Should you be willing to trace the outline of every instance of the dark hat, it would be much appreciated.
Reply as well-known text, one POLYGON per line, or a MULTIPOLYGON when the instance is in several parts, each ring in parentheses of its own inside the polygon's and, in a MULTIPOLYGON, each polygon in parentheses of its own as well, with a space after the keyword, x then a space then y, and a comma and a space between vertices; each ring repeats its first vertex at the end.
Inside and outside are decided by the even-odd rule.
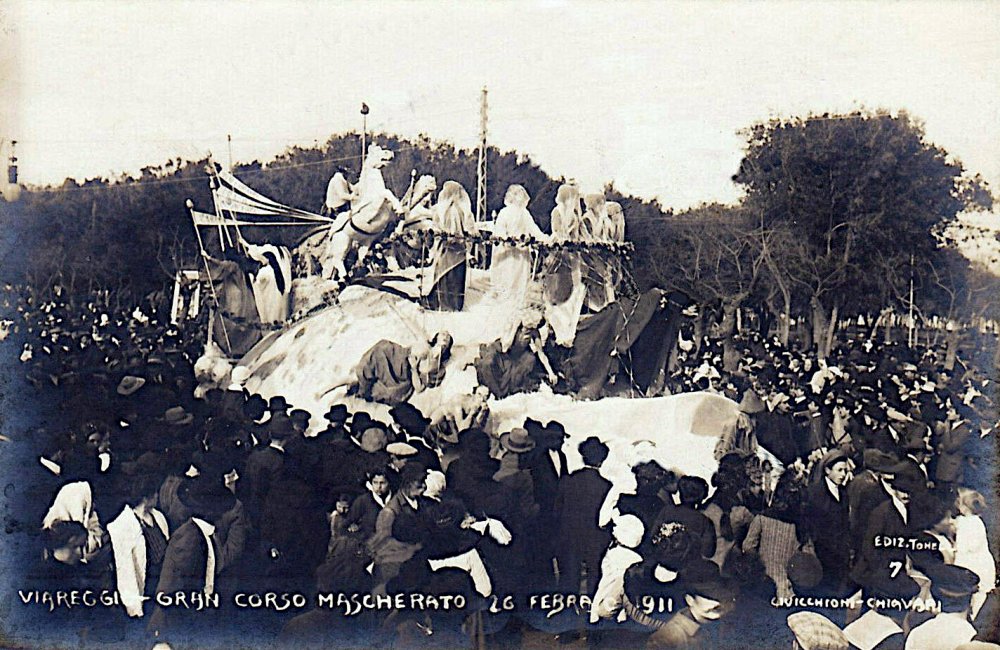
POLYGON ((160 455, 152 451, 147 451, 134 460, 122 462, 121 466, 123 474, 132 477, 159 473, 163 471, 164 463, 160 455))
POLYGON ((865 468, 882 473, 890 473, 892 469, 899 463, 899 458, 876 448, 866 448, 863 453, 863 460, 865 468))
POLYGON ((167 409, 164 413, 163 420, 168 424, 175 426, 183 426, 189 424, 194 421, 194 416, 186 411, 182 406, 176 406, 167 409))
POLYGON ((825 453, 820 462, 820 467, 825 470, 825 469, 834 465, 839 462, 846 461, 848 460, 848 456, 841 448, 835 448, 825 453))
POLYGON ((926 486, 926 478, 914 462, 901 461, 889 471, 893 476, 888 479, 890 484, 895 488, 904 492, 911 493, 922 491, 926 486))
POLYGON ((794 587, 801 590, 809 590, 819 584, 823 576, 822 566, 815 554, 799 550, 789 558, 786 569, 788 577, 794 587))
POLYGON ((331 406, 327 413, 324 416, 325 419, 334 423, 345 423, 348 417, 348 410, 345 404, 336 404, 331 406))
POLYGON ((914 531, 928 530, 937 524, 948 515, 954 499, 949 502, 945 501, 935 493, 919 491, 912 498, 911 505, 908 509, 909 515, 908 525, 914 531))
POLYGON ((531 439, 526 429, 518 427, 500 436, 500 445, 506 450, 512 453, 526 453, 535 448, 535 441, 531 439))
POLYGON ((261 394, 254 393, 248 397, 245 404, 245 408, 259 408, 263 410, 267 410, 267 402, 261 394))
POLYGON ((554 420, 544 426, 544 433, 549 436, 556 437, 565 438, 569 437, 563 424, 554 420))
POLYGON ((413 461, 406 464, 400 472, 399 478, 400 478, 399 486, 405 486, 410 483, 419 480, 426 480, 426 468, 420 463, 416 461, 413 461))
POLYGON ((308 423, 311 418, 311 413, 304 409, 294 409, 290 411, 289 416, 294 422, 308 423))
POLYGON ((539 441, 544 435, 544 431, 545 427, 542 422, 529 417, 525 419, 523 426, 528 432, 531 437, 539 441))
POLYGON ((268 410, 273 413, 283 411, 287 409, 289 405, 284 397, 280 395, 277 395, 270 398, 268 402, 268 410))
POLYGON ((404 431, 413 435, 419 436, 423 435, 431 422, 419 409, 408 403, 402 403, 390 409, 389 413, 393 419, 404 431))
POLYGON ((204 517, 214 519, 232 508, 236 503, 236 497, 225 486, 220 478, 213 478, 206 474, 202 474, 194 478, 186 480, 181 486, 178 495, 181 502, 190 509, 195 516, 204 517))
POLYGON ((585 463, 596 465, 602 463, 607 457, 609 453, 609 447, 595 436, 590 436, 579 445, 578 449, 585 463))
POLYGON ((942 562, 936 562, 921 567, 922 572, 931 580, 930 592, 937 598, 944 598, 955 599, 969 596, 977 591, 980 580, 978 574, 964 567, 946 564, 942 562))
POLYGON ((721 576, 720 568, 713 562, 701 558, 690 562, 680 570, 679 574, 685 585, 685 590, 688 594, 701 596, 721 603, 735 601, 738 591, 732 580, 721 576))
POLYGON ((350 428, 351 434, 357 437, 360 437, 373 421, 373 420, 370 414, 364 411, 360 411, 355 413, 351 419, 350 428))

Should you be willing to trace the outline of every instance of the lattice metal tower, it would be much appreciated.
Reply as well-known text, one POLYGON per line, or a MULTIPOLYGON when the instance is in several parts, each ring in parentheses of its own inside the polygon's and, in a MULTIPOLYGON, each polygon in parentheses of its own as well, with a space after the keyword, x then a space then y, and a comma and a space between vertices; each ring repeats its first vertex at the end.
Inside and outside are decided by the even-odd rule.
POLYGON ((486 198, 487 172, 487 113, 488 109, 487 96, 487 89, 484 85, 481 92, 481 122, 479 150, 477 172, 477 198, 475 218, 480 221, 486 218, 487 214, 486 198))

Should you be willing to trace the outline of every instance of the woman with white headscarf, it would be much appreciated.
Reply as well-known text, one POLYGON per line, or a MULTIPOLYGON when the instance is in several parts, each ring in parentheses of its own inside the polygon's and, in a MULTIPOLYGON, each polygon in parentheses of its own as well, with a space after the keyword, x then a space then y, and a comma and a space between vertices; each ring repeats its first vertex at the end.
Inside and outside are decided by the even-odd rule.
MULTIPOLYGON (((547 256, 544 268, 544 313, 546 322, 551 325, 557 344, 568 347, 573 343, 586 292, 582 278, 580 252, 565 250, 555 250, 547 256)), ((556 204, 551 213, 552 240, 556 242, 577 241, 581 239, 581 224, 580 193, 577 186, 567 183, 559 187, 556 197, 556 204)))
POLYGON ((435 244, 431 256, 433 261, 431 277, 432 287, 422 292, 426 297, 427 308, 449 311, 460 311, 464 308, 468 245, 459 238, 478 233, 468 192, 456 181, 446 181, 443 185, 434 209, 434 229, 446 236, 435 244))
MULTIPOLYGON (((516 311, 526 303, 533 274, 533 252, 529 246, 522 244, 499 244, 494 247, 490 269, 490 277, 493 296, 498 302, 516 311)), ((524 237, 535 242, 545 241, 546 237, 536 223, 527 208, 530 198, 524 187, 515 184, 508 188, 504 201, 505 207, 498 213, 493 231, 494 237, 515 239, 524 237)))

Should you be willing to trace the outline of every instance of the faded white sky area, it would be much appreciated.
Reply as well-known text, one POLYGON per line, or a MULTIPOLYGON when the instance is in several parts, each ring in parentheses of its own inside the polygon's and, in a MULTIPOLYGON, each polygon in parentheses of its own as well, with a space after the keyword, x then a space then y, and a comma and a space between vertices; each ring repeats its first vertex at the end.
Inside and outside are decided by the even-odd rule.
POLYGON ((868 108, 905 109, 925 122, 928 136, 1000 189, 1000 2, 757 2, 753 3, 587 2, 205 2, 147 1, 65 2, 0 0, 0 139, 17 139, 22 181, 44 183, 130 171, 174 157, 227 156, 226 133, 232 133, 235 160, 267 159, 292 144, 309 145, 334 133, 360 129, 359 103, 370 104, 369 129, 413 136, 422 133, 469 148, 477 144, 479 88, 489 86, 491 143, 528 154, 551 175, 573 177, 590 189, 613 180, 621 189, 680 208, 704 201, 732 201, 740 195, 730 179, 741 159, 743 138, 737 131, 767 117, 868 108))

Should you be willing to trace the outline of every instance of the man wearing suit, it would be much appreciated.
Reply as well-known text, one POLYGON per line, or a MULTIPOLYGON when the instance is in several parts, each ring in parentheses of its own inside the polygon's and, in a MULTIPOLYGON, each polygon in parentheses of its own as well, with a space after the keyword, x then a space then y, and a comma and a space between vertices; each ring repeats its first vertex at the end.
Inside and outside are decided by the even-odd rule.
POLYGON ((599 513, 612 486, 611 482, 600 475, 599 469, 609 453, 608 447, 593 435, 580 444, 579 448, 585 467, 570 474, 560 482, 555 506, 558 528, 556 552, 560 575, 559 586, 564 593, 579 593, 581 581, 581 566, 586 565, 588 579, 585 593, 592 594, 596 588, 601 559, 611 540, 610 532, 599 527, 599 513))
POLYGON ((808 488, 807 501, 804 525, 809 536, 813 541, 817 557, 823 567, 823 578, 816 590, 819 595, 835 597, 843 595, 847 591, 851 549, 851 538, 842 532, 849 530, 849 510, 846 486, 849 475, 848 458, 843 451, 836 449, 823 456, 820 465, 821 475, 815 483, 808 488))
MULTIPOLYGON (((864 588, 865 596, 890 597, 907 599, 917 595, 921 589, 908 574, 906 570, 908 551, 885 541, 901 538, 909 538, 912 534, 909 518, 909 507, 911 495, 925 488, 924 478, 919 470, 908 464, 901 464, 894 468, 892 476, 889 480, 890 498, 875 508, 870 517, 862 543, 860 556, 855 565, 851 577, 864 588)), ((885 611, 886 616, 897 616, 890 611, 885 611)), ((901 617, 906 612, 896 613, 901 617)))
POLYGON ((949 408, 948 417, 936 441, 937 454, 934 472, 935 483, 940 486, 947 485, 952 485, 963 479, 967 443, 972 435, 972 428, 970 420, 975 412, 963 403, 954 408, 949 408))
MULTIPOLYGON (((192 514, 171 536, 165 554, 156 593, 171 598, 178 592, 184 593, 190 603, 192 593, 200 593, 210 598, 216 594, 215 583, 219 569, 219 543, 216 537, 216 521, 235 505, 236 499, 220 480, 203 475, 184 483, 180 490, 180 498, 192 514)), ((147 628, 162 640, 187 633, 196 633, 198 629, 207 629, 212 623, 211 609, 200 611, 183 607, 165 607, 157 604, 147 628)))
MULTIPOLYGON (((561 423, 553 421, 543 426, 541 422, 527 418, 524 427, 537 445, 527 460, 528 466, 534 487, 534 501, 538 504, 541 517, 538 523, 543 524, 547 513, 553 512, 560 483, 568 474, 566 454, 561 449, 567 435, 561 423)), ((552 561, 555 556, 555 537, 550 534, 540 534, 535 537, 539 543, 537 551, 533 556, 534 566, 533 573, 537 576, 548 576, 554 578, 552 561)))
POLYGON ((285 445, 295 431, 290 419, 286 418, 275 423, 271 428, 271 440, 268 445, 254 449, 247 459, 243 477, 237 482, 238 496, 245 506, 252 526, 254 537, 260 534, 260 517, 264 500, 270 490, 272 481, 278 476, 284 463, 285 453, 285 445))
POLYGON ((852 547, 856 554, 860 554, 871 513, 881 504, 891 499, 884 482, 890 475, 890 470, 900 461, 897 457, 877 449, 870 448, 863 451, 864 469, 849 482, 847 489, 849 512, 850 532, 852 540, 852 547))

